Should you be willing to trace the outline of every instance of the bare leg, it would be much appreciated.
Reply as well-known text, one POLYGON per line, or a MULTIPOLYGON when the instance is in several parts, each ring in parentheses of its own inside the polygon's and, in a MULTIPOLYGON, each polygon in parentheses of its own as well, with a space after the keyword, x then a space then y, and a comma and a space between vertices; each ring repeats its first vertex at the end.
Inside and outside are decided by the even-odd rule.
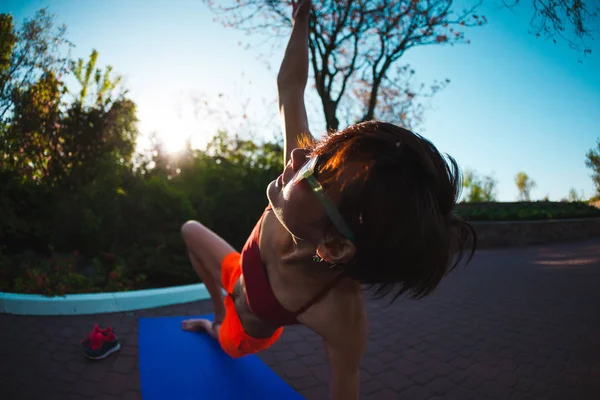
POLYGON ((224 298, 220 281, 221 269, 221 264, 224 257, 235 250, 230 245, 217 235, 196 221, 186 222, 182 228, 182 235, 188 249, 188 253, 191 262, 196 272, 205 285, 211 297, 215 313, 214 324, 210 321, 202 319, 190 319, 182 322, 182 329, 192 331, 205 331, 215 338, 218 337, 218 328, 225 316, 224 298))
POLYGON ((188 251, 191 262, 198 275, 205 285, 207 290, 210 294, 214 309, 215 317, 215 322, 222 322, 225 316, 224 298, 221 285, 211 275, 209 271, 204 268, 198 259, 193 253, 192 251, 188 251))

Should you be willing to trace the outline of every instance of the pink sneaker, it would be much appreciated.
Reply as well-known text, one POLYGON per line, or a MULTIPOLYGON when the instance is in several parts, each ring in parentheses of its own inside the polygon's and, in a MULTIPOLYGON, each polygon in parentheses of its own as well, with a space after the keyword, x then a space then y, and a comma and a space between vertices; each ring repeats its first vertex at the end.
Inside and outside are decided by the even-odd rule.
POLYGON ((94 326, 91 332, 87 334, 85 338, 81 341, 82 346, 85 347, 89 347, 91 343, 92 338, 93 338, 98 334, 108 335, 113 332, 111 327, 105 328, 100 328, 98 324, 94 324, 94 326))
POLYGON ((83 352, 84 356, 94 360, 103 359, 109 355, 119 350, 121 346, 117 338, 112 329, 108 328, 110 330, 104 330, 106 331, 99 330, 94 333, 92 333, 87 342, 88 346, 84 347, 83 352))

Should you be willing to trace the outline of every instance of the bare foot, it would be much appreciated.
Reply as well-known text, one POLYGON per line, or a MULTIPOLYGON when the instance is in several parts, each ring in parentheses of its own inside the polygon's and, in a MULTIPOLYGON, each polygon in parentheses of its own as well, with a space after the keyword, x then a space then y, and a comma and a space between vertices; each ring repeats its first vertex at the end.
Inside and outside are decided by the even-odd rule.
POLYGON ((216 339, 218 336, 218 329, 221 322, 215 322, 205 319, 191 319, 182 321, 182 329, 186 331, 201 332, 206 332, 211 336, 216 339))

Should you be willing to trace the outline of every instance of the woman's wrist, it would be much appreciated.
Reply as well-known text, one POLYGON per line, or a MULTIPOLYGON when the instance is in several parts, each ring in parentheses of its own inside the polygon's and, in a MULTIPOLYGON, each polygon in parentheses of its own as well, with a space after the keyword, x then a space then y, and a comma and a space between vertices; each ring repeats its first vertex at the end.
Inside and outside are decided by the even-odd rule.
POLYGON ((292 27, 292 31, 291 35, 290 40, 295 39, 299 39, 301 38, 308 41, 309 25, 308 19, 307 17, 305 21, 295 21, 292 27))
POLYGON ((300 27, 304 27, 308 28, 309 22, 309 15, 303 15, 297 17, 293 20, 292 25, 293 28, 300 27))

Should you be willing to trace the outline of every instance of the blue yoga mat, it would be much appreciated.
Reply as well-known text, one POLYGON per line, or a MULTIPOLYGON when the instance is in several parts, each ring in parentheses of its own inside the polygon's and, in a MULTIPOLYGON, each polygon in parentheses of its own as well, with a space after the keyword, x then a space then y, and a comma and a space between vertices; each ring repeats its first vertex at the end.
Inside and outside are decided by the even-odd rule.
MULTIPOLYGON (((159 317, 157 318, 140 318, 138 331, 139 364, 142 396, 144 400, 217 399, 263 400, 270 399, 302 399, 302 397, 289 386, 255 355, 234 359, 225 354, 216 341, 204 333, 186 332, 181 329, 181 321, 192 317, 159 317)), ((213 320, 212 315, 201 317, 213 320)))

